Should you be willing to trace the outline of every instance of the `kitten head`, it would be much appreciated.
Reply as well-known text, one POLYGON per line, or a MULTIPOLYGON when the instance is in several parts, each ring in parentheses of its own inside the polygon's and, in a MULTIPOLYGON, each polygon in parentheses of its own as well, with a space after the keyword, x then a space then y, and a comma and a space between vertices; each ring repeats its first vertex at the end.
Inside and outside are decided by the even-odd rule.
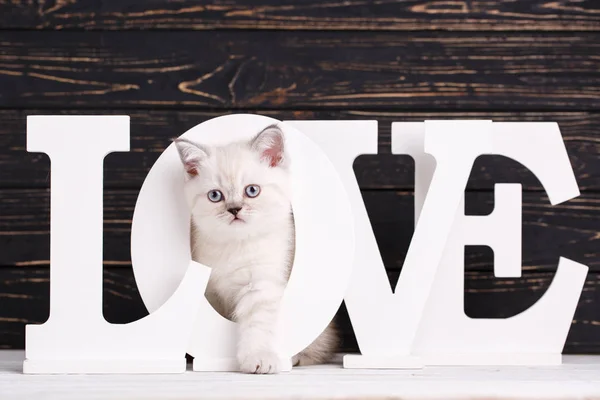
POLYGON ((288 166, 289 161, 284 149, 284 136, 279 127, 274 125, 266 128, 251 140, 233 143, 221 146, 204 146, 185 139, 176 139, 175 142, 186 173, 185 194, 192 213, 192 217, 199 234, 212 240, 228 241, 271 232, 289 224, 291 213, 290 183, 288 166))

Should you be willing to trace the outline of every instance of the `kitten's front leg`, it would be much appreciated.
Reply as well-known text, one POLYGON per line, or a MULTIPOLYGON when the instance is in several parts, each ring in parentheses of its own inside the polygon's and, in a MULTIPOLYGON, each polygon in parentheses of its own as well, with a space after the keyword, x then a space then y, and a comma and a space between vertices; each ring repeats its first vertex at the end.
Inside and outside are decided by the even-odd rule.
POLYGON ((284 288, 275 283, 267 281, 250 283, 240 294, 234 313, 234 317, 238 325, 239 333, 237 356, 241 371, 246 373, 267 374, 272 374, 280 372, 281 368, 280 362, 276 347, 277 337, 276 329, 280 303, 284 288))

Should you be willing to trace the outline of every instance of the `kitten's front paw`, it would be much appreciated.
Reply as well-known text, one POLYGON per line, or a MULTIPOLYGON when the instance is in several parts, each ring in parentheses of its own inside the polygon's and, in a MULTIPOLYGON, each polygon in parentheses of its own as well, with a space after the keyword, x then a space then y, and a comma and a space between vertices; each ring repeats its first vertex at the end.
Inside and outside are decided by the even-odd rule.
POLYGON ((280 360, 276 353, 269 351, 263 351, 250 354, 241 361, 240 366, 241 371, 245 373, 258 374, 275 374, 281 372, 280 360))

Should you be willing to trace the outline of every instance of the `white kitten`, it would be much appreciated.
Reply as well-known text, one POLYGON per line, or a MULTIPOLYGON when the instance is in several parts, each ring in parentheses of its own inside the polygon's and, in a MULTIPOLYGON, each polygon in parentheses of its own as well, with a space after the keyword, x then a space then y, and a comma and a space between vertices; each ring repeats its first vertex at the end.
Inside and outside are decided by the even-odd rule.
MULTIPOLYGON (((279 359, 275 351, 276 335, 275 331, 281 298, 290 273, 294 252, 294 226, 292 214, 288 155, 284 152, 284 135, 277 126, 269 126, 250 141, 239 142, 217 147, 203 146, 184 139, 176 139, 175 142, 186 171, 185 195, 192 212, 193 231, 192 238, 193 259, 212 268, 211 276, 205 295, 218 312, 238 323, 239 333, 237 355, 241 371, 249 373, 276 373, 280 371, 279 359)), ((309 347, 293 358, 294 365, 306 365, 328 361, 337 346, 337 336, 332 324, 309 347)))

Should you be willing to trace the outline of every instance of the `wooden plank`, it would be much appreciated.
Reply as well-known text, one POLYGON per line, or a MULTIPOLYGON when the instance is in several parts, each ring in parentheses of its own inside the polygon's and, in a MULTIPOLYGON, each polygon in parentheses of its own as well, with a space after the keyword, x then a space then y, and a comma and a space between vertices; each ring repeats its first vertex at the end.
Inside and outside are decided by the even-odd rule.
MULTIPOLYGON (((49 186, 49 158, 42 154, 26 153, 26 116, 44 114, 68 115, 79 114, 106 115, 125 114, 131 116, 131 152, 109 154, 105 160, 105 188, 140 188, 148 171, 173 137, 178 136, 194 126, 207 120, 230 112, 155 110, 127 110, 101 109, 92 111, 27 109, 23 110, 0 110, 0 187, 25 188, 49 186)), ((559 125, 581 190, 600 190, 600 139, 600 113, 580 112, 517 112, 513 113, 495 112, 466 113, 446 112, 435 113, 376 111, 297 111, 261 111, 262 114, 283 120, 314 119, 333 120, 337 119, 348 120, 366 119, 379 121, 379 154, 375 156, 362 156, 357 159, 354 166, 359 184, 363 189, 390 189, 405 190, 414 187, 414 167, 410 157, 390 155, 390 128, 393 121, 423 121, 427 119, 492 119, 496 121, 556 121, 559 125)), ((469 184, 469 189, 491 189, 494 183, 522 183, 525 190, 542 190, 538 179, 522 165, 502 157, 484 157, 477 160, 469 184)))
MULTIPOLYGON (((45 268, 0 268, 0 348, 24 348, 24 325, 30 323, 42 323, 47 319, 49 307, 49 270, 45 268)), ((484 272, 467 272, 465 279, 465 312, 470 316, 476 318, 505 318, 519 313, 533 304, 544 294, 552 280, 554 273, 527 272, 519 279, 497 279, 484 272)), ((600 302, 600 274, 592 273, 588 276, 565 348, 566 353, 600 353, 600 311, 596 305, 600 302)), ((148 315, 137 290, 132 271, 125 268, 104 268, 104 315, 107 320, 114 323, 127 323, 148 315)), ((343 307, 336 317, 343 337, 343 351, 357 351, 357 344, 346 311, 343 307)), ((390 272, 390 280, 396 282, 399 272, 390 272)))
POLYGON ((533 398, 571 400, 597 400, 600 396, 600 357, 592 355, 564 355, 561 366, 463 366, 441 367, 431 366, 416 370, 358 370, 341 368, 341 357, 328 365, 293 368, 291 372, 272 377, 256 377, 238 373, 222 372, 192 373, 190 364, 187 371, 181 374, 132 374, 121 376, 28 375, 21 373, 25 354, 22 350, 5 350, 0 353, 0 385, 4 399, 73 400, 92 398, 96 400, 153 399, 185 400, 192 398, 196 400, 229 399, 247 400, 259 398, 284 400, 361 399, 377 400, 392 399, 429 399, 433 400, 454 399, 468 400, 485 399, 508 400, 533 398))
POLYGON ((405 34, 361 32, 247 32, 215 31, 131 32, 126 35, 116 32, 47 32, 42 35, 36 32, 5 31, 0 41, 0 108, 48 107, 55 108, 116 107, 198 107, 214 109, 234 109, 383 108, 399 110, 514 110, 597 110, 600 106, 600 72, 597 55, 600 51, 600 33, 578 34, 521 34, 512 36, 496 33, 448 33, 424 32, 405 34))
POLYGON ((22 350, 0 350, 0 388, 4 400, 34 399, 39 400, 76 400, 83 399, 106 400, 140 399, 197 400, 230 399, 244 400, 261 399, 295 400, 352 399, 386 400, 393 399, 427 399, 434 400, 455 399, 468 400, 487 399, 504 400, 527 399, 596 400, 600 398, 600 355, 565 355, 560 366, 432 366, 415 370, 366 370, 346 369, 341 367, 341 357, 337 357, 331 364, 293 368, 291 372, 269 377, 227 372, 192 372, 189 364, 186 373, 176 374, 76 375, 31 375, 21 373, 26 352, 22 350))
MULTIPOLYGON (((552 207, 543 193, 523 193, 523 264, 525 270, 552 271, 556 269, 559 257, 564 256, 587 265, 595 271, 600 272, 600 261, 598 228, 600 220, 600 194, 585 193, 574 200, 552 207)), ((47 266, 49 257, 49 198, 47 190, 0 190, 0 203, 4 207, 0 220, 0 266, 47 266)), ((364 191, 363 196, 385 265, 391 270, 400 270, 413 232, 413 196, 411 192, 380 191, 364 191)), ((104 220, 104 257, 106 266, 130 265, 130 226, 138 191, 106 190, 104 198, 105 211, 104 220)), ((467 197, 467 212, 479 215, 489 213, 493 208, 491 192, 468 192, 467 197)), ((469 270, 485 271, 490 269, 492 259, 487 251, 468 252, 469 270)))
POLYGON ((118 0, 100 2, 88 0, 50 2, 17 0, 2 0, 0 4, 0 28, 39 29, 130 30, 192 29, 197 30, 211 29, 346 30, 387 30, 408 31, 415 30, 506 31, 523 30, 574 31, 600 31, 600 21, 598 5, 594 0, 567 0, 559 1, 549 0, 515 1, 510 0, 454 2, 435 0, 356 1, 276 0, 231 1, 215 0, 199 2, 191 0, 150 1, 118 0))

